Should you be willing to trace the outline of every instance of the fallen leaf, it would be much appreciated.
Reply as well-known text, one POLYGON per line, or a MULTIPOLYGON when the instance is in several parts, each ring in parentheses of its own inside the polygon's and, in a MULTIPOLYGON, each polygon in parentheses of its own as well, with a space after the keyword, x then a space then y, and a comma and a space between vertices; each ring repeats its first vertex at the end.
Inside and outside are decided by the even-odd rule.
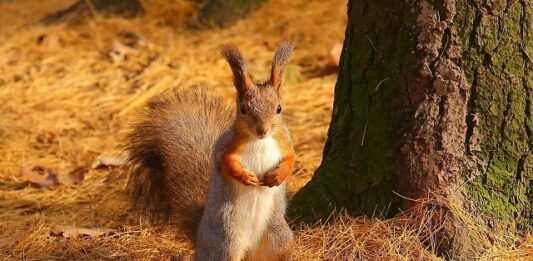
POLYGON ((176 255, 173 255, 170 257, 170 261, 189 261, 193 259, 191 256, 187 255, 184 253, 180 253, 176 255))
POLYGON ((113 166, 115 167, 124 165, 125 161, 125 158, 123 157, 118 156, 100 155, 93 162, 91 166, 93 169, 106 166, 113 166))
POLYGON ((2 248, 13 244, 19 242, 25 238, 25 237, 29 234, 25 231, 14 234, 15 235, 4 237, 0 237, 0 248, 2 248))
POLYGON ((47 168, 37 166, 32 168, 26 167, 22 167, 20 171, 20 175, 24 177, 26 179, 31 183, 39 186, 46 187, 59 184, 58 183, 57 175, 54 172, 47 168), (41 172, 42 174, 38 173, 41 172))
POLYGON ((140 51, 136 49, 124 44, 117 40, 114 40, 112 49, 109 54, 109 55, 114 62, 120 62, 125 60, 128 55, 134 55, 136 54, 140 51))
POLYGON ((438 174, 437 172, 437 179, 438 177, 439 184, 445 184, 445 173, 442 169, 438 174))
POLYGON ((87 237, 95 238, 103 236, 107 236, 112 234, 113 230, 109 229, 93 228, 84 228, 69 226, 57 226, 50 233, 51 236, 68 238, 87 237))
POLYGON ((38 143, 47 144, 52 144, 56 142, 56 138, 58 137, 57 133, 53 131, 41 131, 35 138, 38 143))
POLYGON ((119 33, 120 42, 130 47, 138 49, 146 46, 147 44, 146 40, 141 36, 140 35, 133 32, 125 31, 123 31, 119 33))
POLYGON ((330 64, 333 66, 338 67, 340 63, 340 58, 343 46, 342 43, 336 43, 332 48, 330 51, 330 64))
POLYGON ((61 40, 58 35, 54 34, 41 34, 37 39, 37 43, 40 45, 42 45, 50 49, 57 49, 62 47, 63 45, 62 41, 61 40))
POLYGON ((83 180, 85 176, 89 169, 85 166, 81 166, 76 168, 65 174, 66 173, 61 173, 58 177, 59 183, 64 184, 70 185, 74 184, 75 185, 79 185, 83 180))

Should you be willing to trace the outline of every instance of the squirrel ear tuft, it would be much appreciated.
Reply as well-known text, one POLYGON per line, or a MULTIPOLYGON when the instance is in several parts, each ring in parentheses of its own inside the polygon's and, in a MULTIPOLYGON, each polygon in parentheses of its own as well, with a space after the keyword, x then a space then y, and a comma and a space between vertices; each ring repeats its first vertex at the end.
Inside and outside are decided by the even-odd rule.
POLYGON ((294 46, 293 41, 283 41, 277 46, 272 63, 271 74, 270 81, 273 87, 278 92, 283 83, 283 76, 285 65, 286 65, 293 50, 294 46))
POLYGON ((233 45, 225 45, 220 47, 220 52, 224 57, 230 66, 233 73, 234 84, 236 88, 240 95, 246 92, 250 88, 252 87, 253 83, 247 71, 245 62, 239 50, 233 45))

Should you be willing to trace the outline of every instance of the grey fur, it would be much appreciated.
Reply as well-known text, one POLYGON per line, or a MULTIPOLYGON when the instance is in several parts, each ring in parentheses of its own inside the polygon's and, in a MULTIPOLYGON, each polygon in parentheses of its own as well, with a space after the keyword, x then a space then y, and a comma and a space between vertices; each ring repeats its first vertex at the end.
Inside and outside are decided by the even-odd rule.
MULTIPOLYGON (((289 247, 293 240, 293 234, 285 219, 286 201, 286 183, 282 184, 283 189, 278 192, 275 197, 274 208, 265 232, 260 243, 256 249, 244 249, 240 246, 235 244, 234 240, 236 232, 240 229, 239 225, 234 222, 233 202, 231 196, 233 193, 234 180, 229 180, 221 174, 218 166, 221 156, 235 132, 234 127, 222 135, 215 147, 214 161, 216 162, 217 166, 213 169, 207 202, 197 232, 196 250, 195 261, 240 260, 235 257, 241 257, 247 260, 287 260, 290 251, 289 247)), ((286 136, 289 139, 287 127, 283 127, 283 132, 286 136)))
POLYGON ((223 103, 221 99, 207 95, 203 88, 186 91, 173 91, 152 99, 135 122, 132 129, 128 134, 125 147, 129 155, 129 164, 131 171, 127 187, 134 209, 144 214, 153 222, 168 222, 176 224, 194 240, 195 233, 207 196, 207 192, 211 171, 214 165, 213 160, 214 145, 219 136, 230 127, 234 118, 234 109, 223 103))

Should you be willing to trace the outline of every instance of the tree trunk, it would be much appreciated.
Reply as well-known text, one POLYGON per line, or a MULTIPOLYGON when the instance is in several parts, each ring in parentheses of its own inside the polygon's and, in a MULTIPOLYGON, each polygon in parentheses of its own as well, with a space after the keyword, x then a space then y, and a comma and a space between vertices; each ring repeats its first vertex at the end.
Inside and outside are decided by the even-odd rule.
POLYGON ((46 24, 52 24, 66 21, 75 23, 80 22, 88 16, 91 15, 101 14, 106 15, 118 15, 127 18, 131 18, 144 12, 142 4, 137 0, 79 0, 67 8, 59 10, 48 15, 42 19, 42 22, 46 24))
MULTIPOLYGON (((126 18, 130 18, 140 14, 144 13, 144 9, 139 0, 79 0, 67 8, 59 10, 48 15, 41 20, 44 24, 50 24, 67 21, 75 23, 80 22, 88 16, 97 14, 110 15, 118 15, 126 18)), ((196 22, 203 26, 211 27, 216 26, 227 26, 253 10, 261 6, 267 0, 193 0, 201 6, 198 12, 198 20, 191 21, 191 25, 197 26, 196 22)))
POLYGON ((204 5, 199 12, 199 21, 202 25, 211 26, 228 26, 236 20, 251 11, 260 6, 266 0, 195 0, 200 2, 204 5))
POLYGON ((533 109, 531 103, 533 96, 533 77, 531 70, 533 54, 532 5, 530 0, 509 1, 453 0, 428 1, 424 0, 382 0, 370 1, 350 0, 348 10, 349 18, 336 88, 333 114, 322 163, 312 179, 292 200, 290 210, 293 217, 327 216, 335 209, 345 209, 354 214, 371 214, 389 209, 390 215, 403 204, 393 191, 410 198, 422 197, 432 190, 452 194, 461 199, 465 209, 479 213, 489 226, 495 229, 515 231, 533 228, 533 109))

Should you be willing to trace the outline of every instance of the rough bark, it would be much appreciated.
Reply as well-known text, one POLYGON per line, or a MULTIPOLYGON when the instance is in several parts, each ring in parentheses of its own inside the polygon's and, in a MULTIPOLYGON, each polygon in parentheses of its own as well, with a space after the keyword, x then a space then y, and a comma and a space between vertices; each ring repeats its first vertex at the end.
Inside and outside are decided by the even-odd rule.
MULTIPOLYGON (((291 211, 296 215, 309 216, 313 213, 323 217, 329 215, 335 208, 344 208, 354 214, 366 213, 371 214, 387 209, 392 213, 398 207, 393 198, 393 185, 394 161, 400 145, 395 138, 400 136, 404 131, 404 123, 412 113, 413 107, 423 95, 422 90, 412 90, 413 102, 404 94, 407 90, 406 80, 405 76, 416 77, 418 59, 412 50, 416 43, 416 38, 412 29, 416 20, 418 8, 415 3, 379 0, 381 1, 349 1, 348 12, 349 17, 341 59, 338 79, 335 89, 335 97, 332 119, 325 148, 323 161, 313 178, 292 200, 291 211)), ((429 79, 423 79, 425 84, 429 83, 429 79)))
POLYGON ((533 109, 531 105, 533 81, 531 70, 533 53, 532 16, 533 11, 531 1, 465 0, 413 0, 409 1, 391 0, 366 1, 350 0, 348 9, 349 18, 336 88, 333 114, 322 163, 312 179, 292 200, 291 212, 294 216, 327 215, 334 209, 343 208, 354 214, 371 214, 384 209, 396 210, 402 203, 393 191, 409 197, 420 197, 431 191, 439 191, 457 196, 467 210, 479 213, 488 226, 496 230, 518 231, 533 227, 533 131, 533 109))

